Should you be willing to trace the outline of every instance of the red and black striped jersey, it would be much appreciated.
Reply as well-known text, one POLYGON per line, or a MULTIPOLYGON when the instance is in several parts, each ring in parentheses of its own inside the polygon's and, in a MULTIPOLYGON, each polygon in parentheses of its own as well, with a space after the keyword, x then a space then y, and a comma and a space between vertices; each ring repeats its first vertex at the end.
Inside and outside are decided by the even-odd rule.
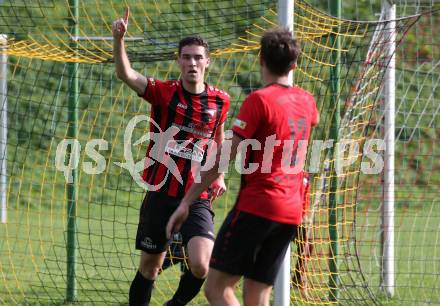
MULTIPOLYGON (((201 94, 192 94, 184 89, 181 81, 170 80, 162 81, 148 78, 148 83, 143 98, 152 104, 151 113, 150 132, 152 136, 147 151, 147 158, 155 161, 144 170, 143 179, 151 186, 156 186, 154 191, 165 192, 170 196, 182 197, 193 183, 195 171, 206 161, 209 143, 214 141, 217 130, 226 120, 230 103, 230 99, 228 93, 206 84, 205 89, 201 94)), ((201 194, 202 199, 210 199, 210 189, 201 194)))

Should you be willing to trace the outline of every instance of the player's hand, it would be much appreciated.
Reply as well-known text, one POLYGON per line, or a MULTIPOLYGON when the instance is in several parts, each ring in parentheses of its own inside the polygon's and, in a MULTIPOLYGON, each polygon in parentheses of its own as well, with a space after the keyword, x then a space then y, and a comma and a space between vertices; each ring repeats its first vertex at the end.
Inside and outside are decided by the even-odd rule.
POLYGON ((166 235, 168 239, 171 239, 173 233, 179 232, 181 227, 187 218, 189 213, 189 206, 184 203, 180 203, 180 204, 173 214, 171 216, 167 224, 166 231, 166 235))
POLYGON ((226 193, 227 188, 225 184, 224 177, 222 176, 220 177, 212 183, 211 187, 213 195, 212 196, 212 200, 213 202, 216 198, 221 196, 225 191, 226 193))
POLYGON ((112 26, 112 30, 113 38, 118 40, 122 40, 126 33, 128 28, 129 12, 129 8, 127 7, 123 18, 121 18, 113 22, 112 26))

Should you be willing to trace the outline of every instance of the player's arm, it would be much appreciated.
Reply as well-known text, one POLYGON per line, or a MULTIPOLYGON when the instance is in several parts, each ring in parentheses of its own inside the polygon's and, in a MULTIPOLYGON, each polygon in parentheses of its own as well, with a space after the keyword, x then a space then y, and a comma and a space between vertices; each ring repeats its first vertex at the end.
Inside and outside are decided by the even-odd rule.
POLYGON ((317 112, 316 119, 316 121, 312 124, 312 128, 313 127, 319 124, 320 119, 319 112, 317 112))
MULTIPOLYGON (((191 203, 198 199, 201 193, 209 187, 220 175, 219 169, 220 167, 220 160, 222 149, 220 145, 215 156, 211 156, 211 158, 215 158, 215 162, 213 167, 209 170, 201 172, 201 179, 200 183, 195 183, 191 186, 182 200, 179 206, 170 218, 168 222, 166 230, 167 234, 167 237, 171 237, 172 233, 179 231, 184 221, 186 220, 191 203)), ((230 161, 234 160, 237 154, 237 149, 239 144, 242 139, 238 136, 234 135, 232 139, 230 161)))
POLYGON ((116 73, 117 77, 125 83, 139 95, 143 94, 147 85, 147 78, 133 69, 132 68, 125 49, 124 37, 127 31, 128 25, 129 14, 129 10, 127 7, 124 18, 121 18, 113 22, 112 28, 113 42, 113 56, 115 64, 116 73))
POLYGON ((224 127, 224 123, 222 123, 217 129, 214 139, 214 140, 217 144, 217 146, 220 146, 222 143, 225 137, 224 127))
MULTIPOLYGON (((227 190, 224 179, 224 174, 222 171, 219 176, 213 183, 211 187, 212 187, 213 191, 213 201, 219 196, 220 196, 227 190)), ((217 130, 214 139, 217 145, 217 148, 219 148, 223 142, 224 138, 225 138, 224 127, 224 123, 217 128, 217 130)))

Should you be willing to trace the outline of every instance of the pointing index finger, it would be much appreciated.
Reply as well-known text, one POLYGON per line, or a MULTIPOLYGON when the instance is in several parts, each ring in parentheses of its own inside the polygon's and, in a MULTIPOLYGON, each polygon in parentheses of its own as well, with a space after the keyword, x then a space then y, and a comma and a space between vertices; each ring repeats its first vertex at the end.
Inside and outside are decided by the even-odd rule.
POLYGON ((124 16, 124 21, 126 25, 128 24, 129 16, 130 15, 129 11, 129 7, 127 5, 124 16))

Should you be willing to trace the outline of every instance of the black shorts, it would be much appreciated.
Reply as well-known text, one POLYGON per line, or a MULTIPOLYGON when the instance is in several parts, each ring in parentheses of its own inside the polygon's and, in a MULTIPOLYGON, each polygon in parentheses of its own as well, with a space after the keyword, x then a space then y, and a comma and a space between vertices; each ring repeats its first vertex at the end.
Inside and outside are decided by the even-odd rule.
POLYGON ((220 271, 235 275, 241 275, 247 278, 270 285, 274 284, 277 274, 285 255, 287 249, 293 237, 297 232, 297 225, 280 223, 244 212, 234 209, 230 211, 221 228, 217 236, 211 258, 210 267, 220 271))
MULTIPOLYGON (((148 192, 141 205, 139 221, 136 238, 136 249, 142 250, 148 253, 155 254, 164 252, 171 241, 166 238, 166 226, 170 217, 180 203, 182 198, 172 197, 160 192, 148 192)), ((188 217, 180 231, 182 235, 184 245, 186 245, 191 238, 195 236, 199 236, 208 238, 215 241, 214 230, 214 224, 213 222, 214 214, 210 207, 210 200, 198 200, 191 205, 188 217)))

